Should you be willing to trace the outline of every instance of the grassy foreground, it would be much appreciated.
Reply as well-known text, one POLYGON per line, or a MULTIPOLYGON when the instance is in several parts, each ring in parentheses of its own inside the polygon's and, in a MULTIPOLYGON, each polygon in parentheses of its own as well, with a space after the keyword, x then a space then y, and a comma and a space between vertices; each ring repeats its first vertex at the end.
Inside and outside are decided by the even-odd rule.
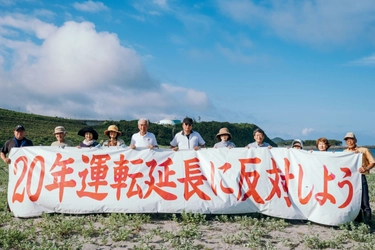
MULTIPOLYGON (((330 227, 318 225, 309 222, 291 221, 264 216, 258 214, 238 215, 208 215, 184 213, 180 214, 101 214, 79 215, 45 214, 38 218, 21 219, 13 217, 12 213, 7 212, 6 205, 8 175, 3 169, 8 167, 1 161, 0 166, 0 226, 0 249, 375 249, 375 241, 374 224, 369 227, 361 223, 357 224, 352 222, 338 227, 330 227)), ((368 177, 372 208, 375 209, 374 201, 375 195, 375 174, 368 177)))

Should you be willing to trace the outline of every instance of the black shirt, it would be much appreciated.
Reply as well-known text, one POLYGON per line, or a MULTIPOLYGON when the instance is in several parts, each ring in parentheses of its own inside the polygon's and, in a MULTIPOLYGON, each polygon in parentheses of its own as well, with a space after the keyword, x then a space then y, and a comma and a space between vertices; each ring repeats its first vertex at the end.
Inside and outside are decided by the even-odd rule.
POLYGON ((28 138, 23 138, 23 140, 17 140, 15 137, 11 139, 5 142, 5 143, 1 149, 1 152, 7 155, 13 147, 18 147, 33 146, 33 145, 32 141, 27 139, 28 138))

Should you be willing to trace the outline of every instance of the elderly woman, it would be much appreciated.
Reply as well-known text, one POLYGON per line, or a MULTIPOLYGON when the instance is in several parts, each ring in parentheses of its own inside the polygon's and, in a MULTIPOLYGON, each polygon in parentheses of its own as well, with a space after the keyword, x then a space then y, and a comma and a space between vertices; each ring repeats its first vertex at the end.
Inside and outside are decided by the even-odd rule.
POLYGON ((235 147, 235 144, 229 140, 233 139, 228 129, 226 128, 221 128, 216 136, 216 138, 219 142, 214 145, 214 148, 220 148, 227 147, 230 149, 235 147))
POLYGON ((78 148, 85 147, 90 147, 88 148, 95 147, 98 145, 101 145, 96 141, 98 138, 98 133, 91 127, 86 127, 79 130, 78 135, 85 137, 85 139, 79 144, 78 148))
POLYGON ((108 136, 109 139, 103 142, 103 146, 126 146, 124 140, 117 138, 123 133, 119 131, 117 126, 115 125, 110 125, 106 131, 103 133, 108 136))
POLYGON ((324 137, 320 137, 322 138, 318 138, 316 142, 316 147, 317 147, 319 151, 327 151, 329 149, 330 145, 328 139, 324 137))
POLYGON ((302 140, 298 139, 295 139, 292 143, 292 148, 302 150, 303 148, 303 144, 302 140))

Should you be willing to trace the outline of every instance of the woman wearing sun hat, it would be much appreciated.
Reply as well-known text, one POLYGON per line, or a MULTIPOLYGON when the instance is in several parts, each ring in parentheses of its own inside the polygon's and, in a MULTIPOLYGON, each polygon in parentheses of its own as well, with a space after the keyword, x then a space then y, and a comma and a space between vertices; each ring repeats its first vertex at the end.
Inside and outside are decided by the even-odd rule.
POLYGON ((230 141, 232 137, 228 129, 226 128, 221 128, 216 136, 216 137, 219 142, 214 145, 214 148, 221 148, 228 147, 229 149, 235 147, 235 145, 234 143, 230 141))
POLYGON ((103 146, 126 146, 124 140, 117 138, 123 133, 119 131, 117 126, 115 125, 110 125, 106 131, 103 133, 108 136, 109 139, 103 142, 103 146))
POLYGON ((78 135, 85 137, 85 139, 79 144, 78 148, 85 147, 95 147, 99 145, 101 145, 96 141, 98 138, 98 133, 91 127, 85 127, 78 131, 78 135))

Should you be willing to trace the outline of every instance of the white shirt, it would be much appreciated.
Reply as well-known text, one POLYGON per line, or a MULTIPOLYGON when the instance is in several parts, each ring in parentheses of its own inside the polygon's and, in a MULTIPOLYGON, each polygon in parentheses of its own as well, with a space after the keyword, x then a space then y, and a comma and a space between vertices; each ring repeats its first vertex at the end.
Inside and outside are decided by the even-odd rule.
POLYGON ((170 143, 170 145, 176 147, 176 146, 180 149, 194 149, 195 146, 201 146, 205 145, 205 142, 199 133, 194 131, 191 131, 189 138, 185 135, 183 131, 180 131, 180 132, 176 134, 174 138, 170 143))
POLYGON ((138 133, 132 135, 131 141, 130 145, 134 145, 137 147, 147 147, 150 145, 154 146, 158 146, 155 135, 153 133, 149 132, 148 132, 143 136, 142 136, 139 131, 138 133))

